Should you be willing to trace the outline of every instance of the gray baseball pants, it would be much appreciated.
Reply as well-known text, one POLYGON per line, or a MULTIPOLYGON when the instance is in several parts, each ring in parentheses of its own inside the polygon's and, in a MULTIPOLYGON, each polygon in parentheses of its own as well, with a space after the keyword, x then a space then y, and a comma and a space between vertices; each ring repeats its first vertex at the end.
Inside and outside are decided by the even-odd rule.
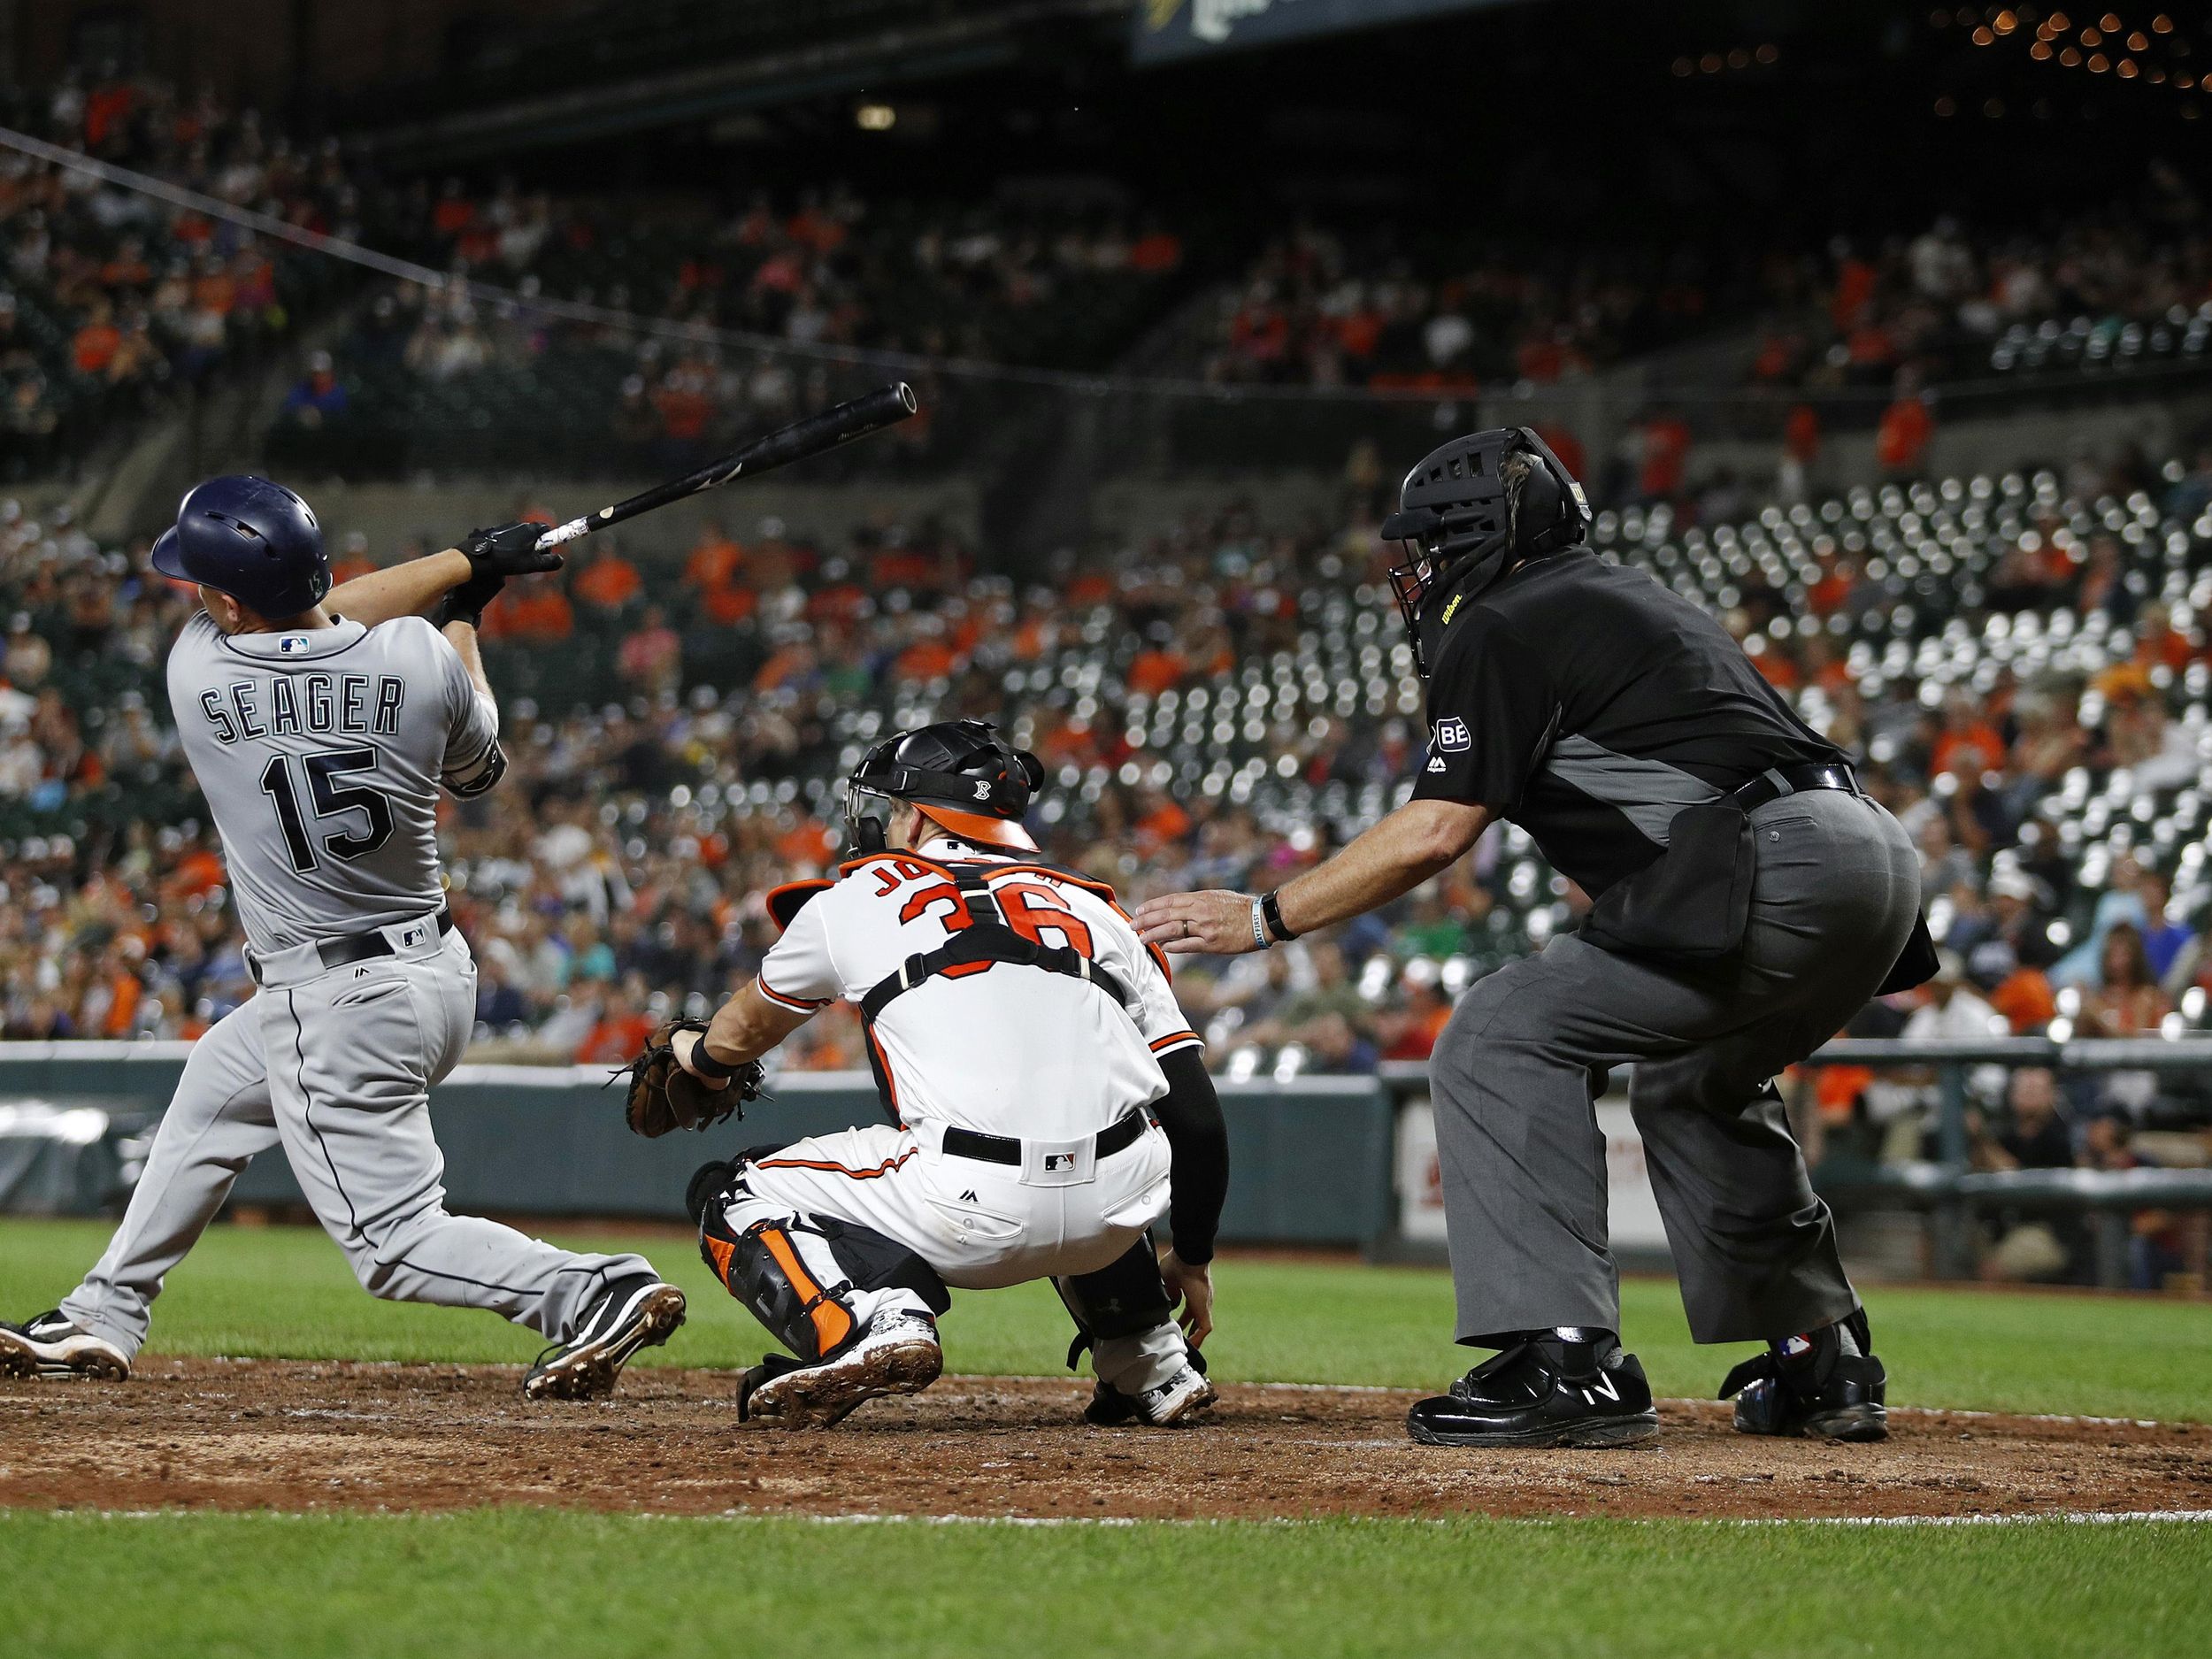
POLYGON ((651 1270, 641 1256, 571 1254, 492 1221, 447 1213, 441 1154, 433 1135, 426 1092, 460 1061, 473 1025, 475 968, 458 932, 442 938, 415 924, 418 941, 394 956, 326 971, 309 951, 288 951, 262 962, 263 990, 196 1042, 122 1221, 100 1262, 59 1307, 71 1322, 134 1355, 147 1334, 151 1301, 222 1205, 236 1177, 255 1156, 280 1144, 303 1192, 366 1290, 384 1299, 487 1309, 559 1341, 572 1335, 610 1281, 651 1270))
POLYGON ((1836 1321, 1859 1305, 1838 1256, 1832 1215, 1813 1192, 1771 1078, 1832 1037, 1874 994, 1909 940, 1919 903, 1918 858, 1902 826, 1872 801, 1840 791, 1803 791, 1767 803, 1750 814, 1757 858, 1748 929, 1741 956, 1717 964, 1673 964, 1611 953, 1570 933, 1479 981, 1462 1000, 1433 1051, 1431 1077, 1461 1343, 1502 1348, 1514 1333, 1557 1325, 1619 1329, 1618 1273, 1609 1250, 1606 1159, 1592 1103, 1610 1066, 1634 1064, 1631 1102, 1695 1340, 1706 1343, 1778 1339, 1836 1321))

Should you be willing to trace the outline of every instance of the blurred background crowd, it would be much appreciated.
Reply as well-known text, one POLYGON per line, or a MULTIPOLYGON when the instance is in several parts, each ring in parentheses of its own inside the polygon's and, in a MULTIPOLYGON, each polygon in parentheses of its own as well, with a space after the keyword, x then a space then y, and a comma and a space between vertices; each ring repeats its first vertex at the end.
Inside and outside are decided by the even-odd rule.
MULTIPOLYGON (((498 791, 444 810, 453 904, 480 964, 478 1057, 614 1064, 668 1010, 704 1009, 749 972, 772 938, 762 894, 838 861, 838 782, 874 738, 938 716, 995 718, 1052 774, 1032 823, 1050 857, 1141 897, 1192 885, 1277 886, 1390 808, 1422 760, 1422 697, 1387 592, 1377 530, 1402 469, 1453 432, 1527 422, 1592 486, 1598 549, 1709 606, 1916 836, 1943 970, 1930 987, 1863 1010, 1854 1035, 2172 1037, 2212 1027, 2207 777, 2212 757, 2212 229, 2205 220, 2200 21, 2147 18, 2101 91, 2035 8, 1901 14, 1863 41, 1851 8, 1685 56, 1678 35, 1741 26, 1735 10, 1626 9, 1576 57, 1581 120, 1533 119, 1561 42, 1535 4, 1484 14, 1483 60, 1516 64, 1488 107, 1399 125, 1331 101, 1348 76, 1382 85, 1418 25, 1223 61, 1204 97, 1171 98, 1071 49, 965 93, 818 95, 706 117, 639 118, 617 147, 566 130, 544 85, 488 57, 456 81, 271 99, 151 71, 125 26, 88 12, 62 70, 18 85, 0 42, 0 1009, 8 1039, 191 1037, 250 995, 219 855, 168 719, 161 664, 191 600, 148 570, 143 535, 186 478, 243 465, 303 490, 419 490, 423 511, 331 521, 340 580, 457 540, 440 514, 462 492, 550 523, 583 479, 642 480, 688 470, 794 415, 895 376, 915 383, 923 417, 811 467, 818 505, 789 518, 718 497, 726 516, 589 539, 559 575, 516 585, 485 619, 513 768, 498 791), (147 188, 58 165, 40 142, 151 177, 147 188), (1484 156, 1484 193, 1436 184, 1446 155, 1484 156), (506 138, 409 123, 465 104, 506 138), (1493 116, 1529 135, 1506 157, 1477 142, 1493 116), (1574 180, 1634 179, 1606 212, 1574 180), (1898 101, 1863 110, 1873 62, 1898 101)), ((1365 1071, 1423 1060, 1467 985, 1578 921, 1587 900, 1508 826, 1451 872, 1373 918, 1263 956, 1181 965, 1177 987, 1217 1068, 1239 1076, 1365 1071)), ((2200 1156, 2212 1100, 2185 1073, 1988 1071, 1970 1079, 1978 1166, 2108 1168, 2200 1156)), ((1802 1079, 1824 1152, 1892 1164, 1933 1153, 1939 1079, 1832 1065, 1802 1079)), ((2003 1277, 2078 1274, 2082 1236, 2015 1217, 1987 1256, 2003 1277)), ((849 1011, 828 1010, 783 1051, 795 1068, 862 1064, 849 1011)), ((624 50, 700 26, 656 0, 632 0, 624 50)), ((2168 1222, 2140 1217, 2131 1271, 2147 1285, 2177 1258, 2168 1222)))

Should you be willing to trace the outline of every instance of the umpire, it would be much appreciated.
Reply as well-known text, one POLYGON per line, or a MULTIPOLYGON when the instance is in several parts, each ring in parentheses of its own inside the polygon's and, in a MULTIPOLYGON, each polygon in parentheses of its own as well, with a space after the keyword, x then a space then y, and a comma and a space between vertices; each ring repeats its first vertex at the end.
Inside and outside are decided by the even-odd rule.
POLYGON ((1423 1443, 1489 1446, 1627 1444, 1658 1432, 1643 1370, 1618 1344, 1618 1274, 1609 1250, 1605 1149, 1591 1103, 1611 1066, 1634 1062, 1632 1102, 1696 1340, 1770 1344, 1725 1381, 1740 1432, 1877 1440, 1886 1436, 1883 1369, 1770 1079, 1835 1033, 1872 995, 1923 979, 1933 956, 1918 917, 1918 861, 1902 826, 1860 790, 1844 755, 1798 719, 1714 618, 1639 571, 1602 562, 1584 546, 1591 515, 1582 489, 1532 430, 1480 432, 1439 448, 1409 474, 1384 534, 1407 549, 1391 578, 1429 694, 1429 750, 1409 800, 1325 863, 1263 898, 1220 890, 1158 897, 1135 914, 1144 938, 1176 953, 1262 949, 1392 902, 1467 853, 1494 819, 1517 822, 1595 902, 1582 928, 1476 982, 1435 1046, 1432 1077, 1461 1343, 1501 1352, 1409 1413, 1409 1432, 1423 1443))

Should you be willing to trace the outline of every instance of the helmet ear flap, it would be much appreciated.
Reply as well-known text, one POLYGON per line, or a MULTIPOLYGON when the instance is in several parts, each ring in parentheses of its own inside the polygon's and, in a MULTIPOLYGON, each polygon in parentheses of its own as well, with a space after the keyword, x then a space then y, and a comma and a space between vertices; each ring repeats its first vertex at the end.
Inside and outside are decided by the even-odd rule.
POLYGON ((1045 774, 1041 760, 1032 752, 1019 749, 1013 751, 1019 763, 1028 790, 1033 795, 1043 787, 1045 774))

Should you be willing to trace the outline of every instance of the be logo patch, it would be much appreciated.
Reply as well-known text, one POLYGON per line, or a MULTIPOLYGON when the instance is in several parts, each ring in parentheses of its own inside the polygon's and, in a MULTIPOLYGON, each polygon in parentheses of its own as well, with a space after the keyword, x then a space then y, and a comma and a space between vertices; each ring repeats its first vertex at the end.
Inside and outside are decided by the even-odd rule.
POLYGON ((1436 747, 1440 750, 1449 752, 1464 752, 1471 749, 1471 741, 1468 726, 1463 718, 1454 717, 1438 722, 1435 727, 1436 747))

